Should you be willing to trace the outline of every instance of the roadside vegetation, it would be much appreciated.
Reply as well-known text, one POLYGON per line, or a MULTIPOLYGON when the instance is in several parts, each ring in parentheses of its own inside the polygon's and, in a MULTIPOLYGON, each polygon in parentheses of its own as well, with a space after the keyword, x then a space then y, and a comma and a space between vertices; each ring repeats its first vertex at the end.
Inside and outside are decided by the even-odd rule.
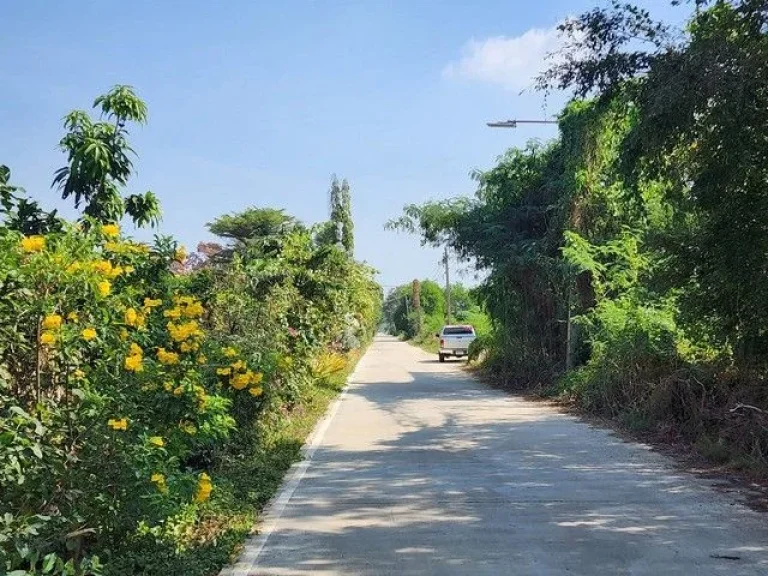
MULTIPOLYGON (((435 336, 447 322, 447 306, 445 289, 432 280, 415 281, 396 287, 385 298, 383 308, 383 327, 388 333, 410 341, 429 352, 438 353, 438 340, 435 336)), ((451 289, 451 318, 450 322, 473 325, 478 335, 487 334, 490 330, 490 320, 482 309, 479 299, 474 290, 470 290, 460 284, 452 284, 451 289)))
POLYGON ((71 199, 83 216, 71 223, 46 210, 12 182, 9 168, 0 169, 0 575, 214 575, 229 560, 252 527, 258 511, 277 489, 287 468, 298 458, 304 438, 337 392, 379 323, 381 292, 369 267, 355 261, 349 185, 334 179, 331 188, 331 220, 310 228, 277 208, 251 208, 215 219, 208 226, 223 242, 202 244, 190 255, 171 238, 157 236, 152 244, 137 242, 121 232, 120 223, 128 219, 139 226, 153 225, 160 220, 160 202, 153 193, 131 194, 125 192, 133 169, 127 129, 146 120, 147 108, 129 87, 119 86, 95 101, 98 118, 79 110, 67 115, 61 146, 68 162, 53 178, 64 199, 71 199))
POLYGON ((567 45, 553 66, 539 78, 539 88, 571 90, 575 97, 559 115, 560 136, 553 142, 506 151, 491 170, 475 173, 475 196, 409 206, 390 227, 420 234, 424 243, 449 248, 488 274, 476 292, 492 321, 491 334, 476 341, 474 353, 485 350, 485 370, 509 387, 538 390, 567 399, 587 411, 616 419, 630 429, 654 432, 667 440, 687 442, 715 461, 763 473, 768 469, 768 190, 768 5, 757 0, 697 1, 684 31, 674 31, 639 8, 619 3, 568 20, 559 27, 567 45))

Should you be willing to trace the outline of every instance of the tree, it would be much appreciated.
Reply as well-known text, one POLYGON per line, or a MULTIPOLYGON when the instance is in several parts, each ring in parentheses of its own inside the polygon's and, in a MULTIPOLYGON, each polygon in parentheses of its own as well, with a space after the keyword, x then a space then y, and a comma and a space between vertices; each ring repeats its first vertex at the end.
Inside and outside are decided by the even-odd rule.
POLYGON ((351 194, 348 182, 345 178, 340 183, 336 176, 333 177, 329 194, 330 210, 330 220, 336 229, 336 239, 344 248, 351 258, 354 253, 354 226, 351 211, 351 194))
POLYGON ((130 86, 118 85, 94 101, 93 108, 100 108, 102 120, 94 121, 86 112, 79 110, 72 111, 65 117, 64 126, 67 132, 60 142, 61 149, 67 154, 68 165, 56 171, 53 184, 61 191, 63 200, 73 196, 76 209, 82 206, 85 215, 102 222, 118 222, 127 214, 137 226, 156 225, 160 218, 159 202, 153 193, 123 195, 123 189, 127 184, 132 172, 131 156, 135 154, 127 140, 127 122, 145 124, 147 119, 147 109, 145 104, 134 92, 130 86))
POLYGON ((291 216, 285 214, 284 210, 280 209, 251 207, 241 212, 221 216, 206 225, 213 234, 236 242, 234 243, 246 244, 250 241, 287 234, 299 226, 298 220, 291 216))
POLYGON ((385 300, 383 310, 383 316, 386 327, 391 332, 397 334, 402 333, 411 338, 418 336, 422 332, 432 333, 437 327, 443 323, 445 312, 445 300, 443 288, 435 282, 430 280, 414 280, 413 282, 400 286, 391 291, 385 300), (418 301, 418 308, 414 305, 418 301))
POLYGON ((328 221, 317 224, 314 229, 314 237, 315 243, 319 246, 333 246, 339 244, 337 237, 338 232, 336 224, 332 221, 328 221))
POLYGON ((768 143, 763 132, 768 120, 768 7, 764 0, 698 0, 685 38, 674 46, 669 41, 663 25, 653 22, 647 12, 631 5, 614 2, 613 8, 593 10, 560 27, 572 45, 580 47, 565 63, 554 66, 539 79, 542 86, 571 89, 577 95, 596 93, 601 100, 611 99, 619 90, 629 94, 637 122, 622 143, 621 157, 628 196, 642 204, 643 184, 652 179, 664 183, 664 201, 675 213, 664 242, 668 286, 684 287, 680 294, 682 317, 693 331, 701 335, 703 318, 713 334, 731 346, 743 359, 768 352, 768 281, 764 278, 768 263, 768 143))
POLYGON ((61 229, 61 222, 56 215, 56 210, 47 213, 41 209, 36 201, 29 200, 25 197, 23 188, 11 185, 10 180, 11 170, 6 166, 0 164, 0 214, 3 218, 4 227, 21 232, 26 235, 37 235, 61 229))

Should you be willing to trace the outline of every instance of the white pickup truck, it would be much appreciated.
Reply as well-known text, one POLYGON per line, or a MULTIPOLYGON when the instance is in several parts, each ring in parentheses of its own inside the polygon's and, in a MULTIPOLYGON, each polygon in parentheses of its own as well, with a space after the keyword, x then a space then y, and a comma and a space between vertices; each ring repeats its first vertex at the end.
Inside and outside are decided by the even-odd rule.
POLYGON ((439 361, 444 363, 447 356, 454 356, 458 358, 466 356, 468 352, 469 345, 475 340, 476 336, 474 329, 471 325, 447 325, 436 335, 439 339, 439 361))

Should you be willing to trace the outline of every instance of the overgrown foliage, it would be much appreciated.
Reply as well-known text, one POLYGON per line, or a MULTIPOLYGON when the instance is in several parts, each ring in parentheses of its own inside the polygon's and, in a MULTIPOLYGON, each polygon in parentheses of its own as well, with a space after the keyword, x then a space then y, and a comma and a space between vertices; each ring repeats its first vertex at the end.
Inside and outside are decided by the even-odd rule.
POLYGON ((764 467, 768 445, 764 380, 768 371, 768 276, 768 141, 764 136, 768 110, 768 4, 760 0, 697 1, 685 31, 677 36, 642 9, 617 2, 563 23, 567 50, 540 80, 541 88, 571 89, 577 98, 560 114, 560 138, 546 146, 534 144, 507 152, 491 170, 474 175, 479 187, 476 196, 408 207, 392 227, 420 233, 424 242, 437 245, 448 243, 457 253, 488 272, 480 291, 495 328, 487 342, 490 369, 521 386, 539 385, 569 395, 588 409, 640 426, 669 430, 705 446, 718 445, 764 467))
POLYGON ((317 244, 306 227, 277 209, 251 209, 217 219, 210 229, 234 242, 221 259, 199 256, 193 269, 185 265, 187 254, 171 238, 157 238, 152 246, 124 237, 116 221, 126 212, 138 225, 152 219, 152 211, 133 211, 131 197, 119 201, 118 187, 131 175, 123 129, 126 120, 144 121, 146 109, 130 90, 119 88, 95 101, 115 124, 94 123, 74 112, 65 139, 70 162, 57 179, 84 211, 81 221, 72 224, 44 211, 9 182, 9 170, 0 169, 0 198, 3 218, 0 237, 0 574, 212 575, 218 572, 251 528, 259 507, 269 499, 290 463, 298 457, 302 439, 337 389, 350 361, 372 335, 378 322, 381 295, 370 268, 351 259, 344 249, 317 244))

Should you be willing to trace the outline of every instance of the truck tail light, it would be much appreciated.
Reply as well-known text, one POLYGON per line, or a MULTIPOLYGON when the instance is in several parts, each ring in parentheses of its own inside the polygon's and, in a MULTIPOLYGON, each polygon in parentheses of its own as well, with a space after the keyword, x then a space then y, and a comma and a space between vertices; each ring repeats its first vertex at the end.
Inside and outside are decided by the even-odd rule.
POLYGON ((444 344, 445 340, 444 339, 440 339, 440 347, 444 347, 444 344))

